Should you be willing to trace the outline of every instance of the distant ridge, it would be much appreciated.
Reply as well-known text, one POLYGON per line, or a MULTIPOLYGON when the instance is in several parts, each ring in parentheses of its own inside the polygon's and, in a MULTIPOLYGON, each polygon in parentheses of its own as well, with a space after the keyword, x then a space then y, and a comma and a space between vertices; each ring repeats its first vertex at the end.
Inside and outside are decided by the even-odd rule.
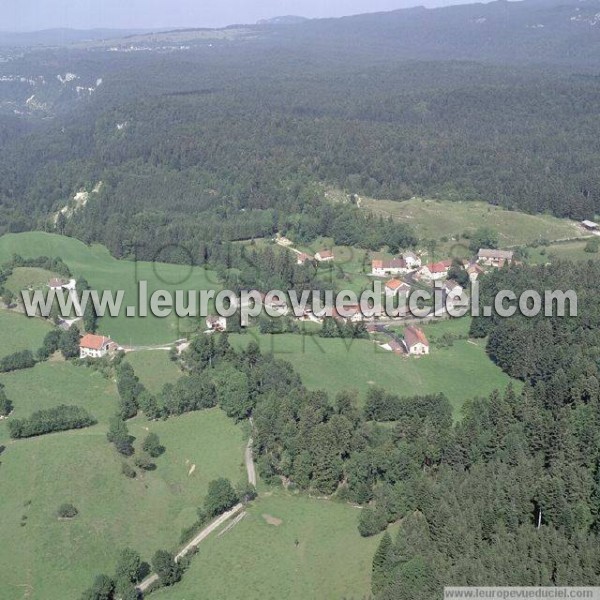
POLYGON ((304 22, 308 20, 306 17, 290 15, 285 16, 280 16, 266 19, 262 19, 257 22, 258 25, 288 25, 299 24, 304 22))

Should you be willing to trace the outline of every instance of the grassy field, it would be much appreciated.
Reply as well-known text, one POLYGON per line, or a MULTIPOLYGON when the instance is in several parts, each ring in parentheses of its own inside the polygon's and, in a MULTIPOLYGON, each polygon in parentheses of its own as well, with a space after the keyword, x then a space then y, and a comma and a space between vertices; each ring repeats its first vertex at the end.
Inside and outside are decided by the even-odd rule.
POLYGON ((529 255, 526 261, 530 264, 543 264, 554 261, 558 259, 562 260, 581 261, 596 260, 600 259, 600 253, 593 253, 585 252, 586 241, 571 241, 533 248, 529 249, 529 255))
POLYGON ((23 315, 0 308, 0 357, 19 351, 29 349, 33 351, 40 347, 45 336, 52 328, 50 324, 41 319, 28 318, 23 315))
MULTIPOLYGON (((273 353, 278 358, 291 362, 309 389, 324 389, 332 395, 342 389, 357 389, 362 397, 370 386, 377 384, 403 396, 444 392, 453 405, 457 416, 464 401, 476 396, 485 396, 495 389, 504 389, 512 380, 490 361, 482 345, 466 340, 456 340, 451 348, 439 349, 432 347, 430 355, 417 358, 402 357, 382 349, 371 341, 363 340, 323 339, 315 336, 287 335, 259 335, 253 330, 244 335, 231 335, 230 340, 236 347, 245 347, 250 340, 256 340, 263 351, 273 353)), ((459 323, 451 327, 465 328, 467 324, 459 323)), ((443 325, 430 325, 431 329, 443 325)))
MULTIPOLYGON (((60 361, 49 361, 28 370, 1 375, 0 379, 15 407, 10 418, 27 416, 36 410, 64 403, 85 407, 99 422, 93 427, 16 441, 9 439, 5 420, 0 423, 0 445, 6 446, 0 457, 0 529, 10 544, 0 544, 0 569, 3 573, 2 600, 59 600, 77 597, 99 572, 112 572, 117 549, 127 545, 136 548, 147 559, 159 548, 177 549, 181 529, 192 524, 210 480, 223 475, 236 483, 244 477, 243 458, 244 432, 218 409, 193 413, 153 424, 140 416, 127 424, 139 443, 149 431, 157 432, 167 452, 156 460, 157 470, 142 473, 132 481, 121 475, 121 458, 106 440, 107 421, 117 408, 117 395, 114 383, 93 370, 60 361), (73 521, 58 521, 55 512, 62 502, 73 502, 80 512, 73 521)), ((24 317, 2 313, 2 317, 14 317, 30 324, 24 317)), ((161 372, 166 379, 167 368, 161 372)))
POLYGON ((25 289, 43 289, 47 286, 51 278, 58 277, 56 273, 35 267, 21 267, 13 269, 13 272, 6 282, 5 287, 16 294, 25 289))
POLYGON ((147 389, 153 393, 158 393, 166 383, 174 383, 182 374, 177 365, 170 360, 167 351, 158 350, 135 351, 127 354, 126 359, 132 366, 136 374, 147 389))
POLYGON ((230 600, 278 600, 284 598, 290 600, 365 598, 370 594, 370 579, 372 559, 380 537, 361 538, 356 528, 359 510, 346 505, 276 492, 272 496, 260 498, 251 505, 245 518, 223 536, 214 535, 201 545, 182 581, 171 589, 162 590, 152 595, 158 600, 216 600, 222 598, 230 600), (268 524, 263 515, 280 519, 280 525, 268 524))
MULTIPOLYGON (((135 304, 139 280, 148 281, 149 294, 156 290, 183 290, 220 289, 215 274, 203 268, 159 263, 125 261, 115 260, 104 246, 97 245, 87 246, 76 239, 39 232, 30 232, 19 234, 10 234, 0 237, 0 262, 8 260, 15 252, 27 258, 42 256, 61 257, 69 266, 75 277, 84 275, 92 288, 99 290, 124 290, 124 305, 135 304)), ((123 309, 118 317, 101 319, 99 331, 110 336, 123 345, 143 345, 169 343, 196 329, 196 324, 177 318, 174 314, 166 318, 146 317, 127 317, 123 309)))
MULTIPOLYGON (((419 238, 440 240, 444 237, 455 238, 465 232, 472 232, 482 226, 488 226, 497 231, 501 247, 521 245, 545 239, 550 241, 580 237, 585 235, 576 222, 547 215, 530 215, 497 207, 481 202, 458 202, 415 199, 399 202, 364 198, 361 205, 364 209, 386 217, 391 215, 394 219, 412 224, 419 238)), ((468 239, 460 242, 468 245, 468 239)))

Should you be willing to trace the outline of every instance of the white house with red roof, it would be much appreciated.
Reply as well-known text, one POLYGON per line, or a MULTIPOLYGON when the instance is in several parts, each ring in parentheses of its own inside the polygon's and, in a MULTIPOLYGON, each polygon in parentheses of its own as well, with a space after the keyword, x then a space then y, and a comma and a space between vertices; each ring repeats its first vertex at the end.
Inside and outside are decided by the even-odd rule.
POLYGON ((426 264, 418 271, 419 276, 425 279, 436 281, 435 280, 445 279, 447 276, 450 268, 452 264, 452 260, 444 260, 438 262, 426 264))
POLYGON ((390 259, 378 259, 372 260, 372 275, 377 276, 384 276, 404 274, 409 272, 406 261, 402 258, 394 258, 390 259))
POLYGON ((424 333, 420 328, 413 326, 408 326, 404 332, 404 342, 407 352, 411 355, 428 355, 430 348, 429 343, 424 333))
POLYGON ((307 262, 311 260, 311 257, 307 254, 303 252, 299 252, 296 257, 297 259, 297 265, 302 265, 307 262))
POLYGON ((319 262, 329 262, 334 260, 334 254, 332 250, 323 249, 323 250, 318 251, 315 255, 315 259, 319 262))
POLYGON ((398 279, 392 279, 387 281, 384 287, 384 289, 386 296, 394 297, 398 295, 407 295, 410 291, 411 287, 406 283, 398 279))
POLYGON ((105 356, 109 353, 117 349, 117 344, 109 337, 92 334, 85 334, 81 339, 79 344, 80 352, 80 358, 101 358, 105 356))

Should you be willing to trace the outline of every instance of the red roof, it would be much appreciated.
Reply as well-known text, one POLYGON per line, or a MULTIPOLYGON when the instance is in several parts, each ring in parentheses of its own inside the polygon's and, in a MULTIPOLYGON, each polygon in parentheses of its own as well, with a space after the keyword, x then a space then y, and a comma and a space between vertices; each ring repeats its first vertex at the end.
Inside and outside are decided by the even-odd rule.
POLYGON ((441 273, 447 271, 450 267, 453 261, 449 260, 440 261, 435 263, 431 263, 427 265, 427 267, 431 273, 441 273))
POLYGON ((407 347, 410 348, 419 343, 429 346, 429 343, 423 331, 419 328, 412 326, 410 326, 405 329, 404 333, 404 337, 407 347))
POLYGON ((317 254, 322 258, 320 259, 332 258, 335 256, 331 250, 320 250, 317 254))
POLYGON ((385 287, 391 289, 391 290, 395 290, 399 288, 405 284, 400 280, 396 279, 390 279, 385 285, 385 287))
POLYGON ((110 338, 104 336, 100 336, 92 334, 85 334, 80 341, 80 347, 92 350, 100 350, 107 344, 111 342, 110 338))

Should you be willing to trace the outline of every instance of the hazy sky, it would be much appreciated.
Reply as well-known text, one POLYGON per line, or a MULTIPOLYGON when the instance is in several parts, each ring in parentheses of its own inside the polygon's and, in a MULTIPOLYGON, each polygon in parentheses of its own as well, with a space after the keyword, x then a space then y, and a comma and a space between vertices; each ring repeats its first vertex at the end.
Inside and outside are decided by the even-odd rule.
POLYGON ((326 17, 387 10, 417 5, 436 6, 458 3, 462 0, 0 0, 0 29, 7 31, 29 31, 49 28, 64 27, 87 29, 97 27, 138 28, 191 27, 217 27, 239 23, 255 23, 258 19, 291 14, 312 17, 326 17))

